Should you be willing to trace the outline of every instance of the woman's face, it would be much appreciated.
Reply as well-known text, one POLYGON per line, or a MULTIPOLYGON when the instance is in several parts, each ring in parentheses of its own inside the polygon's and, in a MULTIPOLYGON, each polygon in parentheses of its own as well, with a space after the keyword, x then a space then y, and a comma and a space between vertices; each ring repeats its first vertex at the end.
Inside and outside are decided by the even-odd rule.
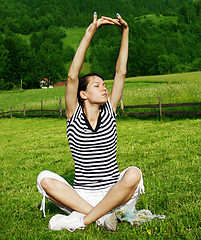
POLYGON ((88 79, 88 83, 85 93, 87 100, 91 102, 89 103, 96 104, 103 104, 107 102, 108 98, 108 91, 104 82, 100 77, 96 76, 90 76, 88 79))

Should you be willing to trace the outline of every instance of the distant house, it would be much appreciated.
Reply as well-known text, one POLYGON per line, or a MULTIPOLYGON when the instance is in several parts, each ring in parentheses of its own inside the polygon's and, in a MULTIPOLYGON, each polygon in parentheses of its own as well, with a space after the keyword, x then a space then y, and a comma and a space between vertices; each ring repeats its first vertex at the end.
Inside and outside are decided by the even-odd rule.
POLYGON ((44 78, 39 80, 40 86, 42 88, 51 88, 52 87, 51 84, 50 80, 46 79, 48 78, 44 78))
POLYGON ((58 83, 54 84, 54 87, 61 87, 61 86, 65 87, 66 86, 66 82, 56 82, 58 83))

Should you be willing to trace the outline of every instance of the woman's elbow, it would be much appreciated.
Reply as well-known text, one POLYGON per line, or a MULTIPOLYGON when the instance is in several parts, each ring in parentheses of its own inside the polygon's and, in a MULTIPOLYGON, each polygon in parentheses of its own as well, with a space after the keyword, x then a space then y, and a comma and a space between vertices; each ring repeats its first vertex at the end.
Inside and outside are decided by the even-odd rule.
POLYGON ((68 81, 71 82, 76 81, 78 79, 78 75, 76 74, 74 74, 70 72, 68 74, 68 81))
POLYGON ((120 77, 126 77, 127 71, 127 69, 120 69, 116 71, 116 75, 120 77))

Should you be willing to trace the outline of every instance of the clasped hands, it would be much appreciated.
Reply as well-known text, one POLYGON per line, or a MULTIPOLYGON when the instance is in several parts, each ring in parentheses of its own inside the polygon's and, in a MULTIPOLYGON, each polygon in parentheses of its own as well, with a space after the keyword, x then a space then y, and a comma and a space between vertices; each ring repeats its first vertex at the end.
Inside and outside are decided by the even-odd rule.
POLYGON ((114 19, 109 17, 102 16, 101 18, 97 19, 97 14, 95 11, 93 17, 93 22, 91 23, 87 29, 87 31, 91 31, 93 32, 97 30, 97 29, 103 25, 115 25, 121 28, 122 30, 123 31, 128 29, 128 25, 126 21, 123 20, 121 16, 117 13, 116 16, 118 18, 114 19))

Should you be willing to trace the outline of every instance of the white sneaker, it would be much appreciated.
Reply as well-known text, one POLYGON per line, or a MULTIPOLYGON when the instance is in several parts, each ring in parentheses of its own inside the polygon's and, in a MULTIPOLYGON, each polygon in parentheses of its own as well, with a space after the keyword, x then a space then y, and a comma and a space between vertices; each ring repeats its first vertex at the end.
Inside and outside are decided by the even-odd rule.
POLYGON ((96 225, 100 227, 104 227, 106 230, 114 232, 117 230, 117 223, 118 223, 115 211, 111 213, 109 213, 103 216, 96 221, 96 225))
POLYGON ((85 226, 83 222, 84 214, 74 211, 68 216, 60 214, 57 214, 51 218, 48 224, 48 230, 55 230, 57 231, 66 229, 71 232, 73 232, 77 229, 85 229, 86 226, 85 226))

